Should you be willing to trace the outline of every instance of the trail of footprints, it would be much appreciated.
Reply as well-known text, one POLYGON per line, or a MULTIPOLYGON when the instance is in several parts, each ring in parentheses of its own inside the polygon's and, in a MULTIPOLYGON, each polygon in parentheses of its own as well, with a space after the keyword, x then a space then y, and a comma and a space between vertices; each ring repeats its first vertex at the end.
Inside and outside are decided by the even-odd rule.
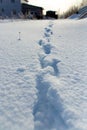
POLYGON ((57 130, 58 126, 60 126, 59 128, 60 130, 64 130, 67 129, 62 127, 67 125, 66 124, 63 119, 61 115, 62 111, 63 110, 62 105, 60 101, 61 100, 59 95, 58 94, 55 89, 53 89, 51 84, 49 80, 46 79, 47 75, 53 76, 54 77, 58 77, 59 75, 58 63, 60 62, 56 57, 56 55, 53 56, 52 51, 52 49, 55 47, 51 45, 53 32, 52 30, 53 26, 53 24, 51 21, 48 26, 43 30, 45 31, 44 34, 43 39, 39 40, 39 42, 38 43, 41 49, 41 53, 37 56, 39 56, 40 66, 41 64, 41 69, 39 74, 37 74, 36 79, 36 83, 37 83, 36 87, 38 91, 37 96, 37 101, 34 107, 33 113, 34 117, 35 125, 35 129, 33 130, 57 130), (59 100, 56 100, 57 99, 59 100))
POLYGON ((53 25, 53 23, 52 23, 48 25, 49 26, 44 29, 45 30, 43 38, 43 40, 39 40, 38 44, 41 46, 43 52, 44 52, 43 56, 42 54, 39 55, 39 59, 42 69, 48 66, 52 67, 54 71, 54 74, 55 76, 59 74, 58 65, 58 63, 61 61, 59 60, 55 57, 54 57, 51 55, 52 49, 55 47, 51 45, 51 40, 53 33, 52 29, 53 25))

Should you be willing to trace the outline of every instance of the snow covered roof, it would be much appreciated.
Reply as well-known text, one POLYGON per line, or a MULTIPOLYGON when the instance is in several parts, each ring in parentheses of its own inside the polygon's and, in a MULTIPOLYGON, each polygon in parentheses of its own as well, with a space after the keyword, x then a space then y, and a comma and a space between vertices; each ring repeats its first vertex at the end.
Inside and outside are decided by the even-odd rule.
POLYGON ((77 14, 74 14, 69 17, 69 19, 78 19, 87 18, 87 6, 85 6, 80 9, 79 10, 77 14))
POLYGON ((24 3, 21 4, 27 7, 25 8, 29 7, 30 8, 38 8, 43 9, 43 7, 33 5, 24 3))
POLYGON ((85 6, 81 8, 78 12, 78 13, 82 14, 87 12, 87 6, 85 6))

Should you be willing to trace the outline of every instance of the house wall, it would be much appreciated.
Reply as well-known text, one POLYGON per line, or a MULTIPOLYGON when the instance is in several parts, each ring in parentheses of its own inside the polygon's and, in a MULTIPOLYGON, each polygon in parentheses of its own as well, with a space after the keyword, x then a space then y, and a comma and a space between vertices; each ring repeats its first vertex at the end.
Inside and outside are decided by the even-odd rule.
POLYGON ((31 13, 35 13, 40 16, 43 14, 42 11, 42 9, 37 7, 30 6, 29 8, 31 13))
POLYGON ((22 0, 0 0, 0 16, 2 16, 7 17, 5 16, 11 17, 13 15, 18 15, 19 12, 20 14, 21 10, 21 2, 20 1, 22 0), (12 3, 12 1, 13 1, 13 2, 12 3))
POLYGON ((29 14, 33 16, 33 18, 42 19, 43 17, 43 8, 41 7, 31 5, 27 4, 22 4, 22 11, 24 15, 29 13, 29 14))

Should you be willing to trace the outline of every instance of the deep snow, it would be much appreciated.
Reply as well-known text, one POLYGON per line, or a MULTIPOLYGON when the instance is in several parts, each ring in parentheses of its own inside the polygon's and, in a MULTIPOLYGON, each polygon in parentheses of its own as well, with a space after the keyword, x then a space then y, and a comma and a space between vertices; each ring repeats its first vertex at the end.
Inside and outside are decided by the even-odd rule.
POLYGON ((37 21, 39 20, 31 21, 33 20, 25 21, 10 21, 12 20, 4 21, 0 21, 0 130, 87 130, 87 39, 87 19, 83 20, 45 20, 37 21))

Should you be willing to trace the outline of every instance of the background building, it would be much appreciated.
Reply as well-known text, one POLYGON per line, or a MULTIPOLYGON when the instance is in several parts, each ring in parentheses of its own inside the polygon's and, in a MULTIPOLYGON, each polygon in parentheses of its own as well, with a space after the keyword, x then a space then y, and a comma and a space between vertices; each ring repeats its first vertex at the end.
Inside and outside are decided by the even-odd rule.
POLYGON ((0 0, 0 16, 3 17, 7 17, 18 16, 18 15, 21 11, 21 0, 0 0))
POLYGON ((22 11, 23 15, 28 17, 33 18, 42 19, 43 17, 43 8, 41 7, 36 6, 23 3, 22 4, 22 11))
POLYGON ((57 19, 58 18, 58 14, 57 16, 56 11, 52 11, 50 10, 46 12, 46 18, 52 18, 57 19))
POLYGON ((28 4, 28 0, 0 0, 0 17, 2 18, 6 18, 10 17, 13 18, 11 17, 15 18, 19 17, 22 18, 33 18, 42 19, 43 15, 43 8, 42 7, 34 6, 35 5, 30 5, 28 4))

